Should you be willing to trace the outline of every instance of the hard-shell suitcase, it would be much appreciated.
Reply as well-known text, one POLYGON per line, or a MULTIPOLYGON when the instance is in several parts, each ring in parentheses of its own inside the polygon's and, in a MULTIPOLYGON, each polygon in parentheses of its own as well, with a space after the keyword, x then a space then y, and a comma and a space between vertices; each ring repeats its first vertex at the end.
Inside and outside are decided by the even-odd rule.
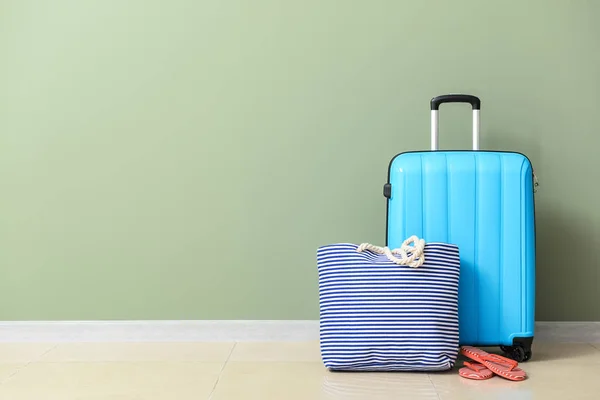
POLYGON ((531 346, 534 335, 535 265, 536 258, 535 239, 534 176, 532 164, 526 156, 517 152, 479 150, 479 125, 480 99, 472 95, 452 94, 435 97, 431 100, 431 149, 427 151, 408 151, 396 155, 389 164, 388 180, 384 187, 384 194, 387 200, 386 246, 393 248, 400 246, 405 237, 416 235, 428 241, 452 243, 459 247, 461 266, 459 288, 459 340, 461 345, 482 346, 500 346, 508 356, 518 361, 527 361, 531 356, 531 346), (473 111, 473 150, 438 151, 438 111, 441 104, 451 102, 470 103, 473 111))

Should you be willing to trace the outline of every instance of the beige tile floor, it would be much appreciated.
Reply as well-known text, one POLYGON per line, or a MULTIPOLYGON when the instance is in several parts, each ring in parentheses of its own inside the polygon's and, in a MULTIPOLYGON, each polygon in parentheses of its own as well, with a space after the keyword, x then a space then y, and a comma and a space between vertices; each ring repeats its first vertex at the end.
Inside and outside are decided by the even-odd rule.
POLYGON ((485 381, 471 381, 460 378, 455 370, 442 373, 331 373, 321 365, 318 342, 221 343, 124 343, 0 344, 0 399, 13 400, 27 399, 66 400, 105 399, 109 400, 200 399, 228 400, 233 399, 350 399, 510 399, 600 399, 600 345, 585 343, 555 343, 536 341, 534 345, 534 359, 521 365, 530 376, 525 382, 511 382, 498 377, 485 381))

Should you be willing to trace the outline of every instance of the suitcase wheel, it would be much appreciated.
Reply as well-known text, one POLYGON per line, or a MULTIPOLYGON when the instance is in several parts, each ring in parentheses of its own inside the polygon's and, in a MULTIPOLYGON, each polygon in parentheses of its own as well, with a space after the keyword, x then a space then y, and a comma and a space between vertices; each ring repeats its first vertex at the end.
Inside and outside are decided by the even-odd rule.
POLYGON ((511 346, 501 345, 500 348, 504 352, 506 357, 514 360, 518 362, 524 362, 530 360, 532 356, 532 351, 533 337, 514 337, 513 340, 513 345, 511 346))
POLYGON ((527 349, 522 345, 518 345, 514 346, 500 346, 501 350, 505 353, 506 357, 510 358, 518 362, 523 362, 527 361, 531 358, 532 354, 531 349, 527 349))

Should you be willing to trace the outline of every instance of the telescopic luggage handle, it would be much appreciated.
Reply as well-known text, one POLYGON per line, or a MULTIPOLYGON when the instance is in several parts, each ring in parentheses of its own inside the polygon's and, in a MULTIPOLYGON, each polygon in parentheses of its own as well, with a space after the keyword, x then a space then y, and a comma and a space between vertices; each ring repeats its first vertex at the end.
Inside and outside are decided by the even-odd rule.
POLYGON ((479 130, 480 126, 479 114, 481 103, 480 99, 476 96, 463 94, 449 94, 437 96, 431 99, 431 150, 438 150, 438 140, 439 136, 438 117, 439 106, 444 103, 467 103, 471 104, 473 113, 473 129, 472 133, 473 137, 473 150, 479 150, 479 130))

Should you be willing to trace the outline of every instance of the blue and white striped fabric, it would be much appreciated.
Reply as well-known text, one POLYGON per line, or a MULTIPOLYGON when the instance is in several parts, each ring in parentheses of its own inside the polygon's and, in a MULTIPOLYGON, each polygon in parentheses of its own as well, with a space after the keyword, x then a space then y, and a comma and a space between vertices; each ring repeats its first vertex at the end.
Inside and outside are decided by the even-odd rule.
POLYGON ((321 356, 326 367, 332 370, 361 371, 439 371, 451 369, 455 364, 459 348, 458 303, 458 289, 460 264, 458 246, 444 243, 427 243, 424 249, 425 263, 417 268, 392 263, 386 256, 369 251, 357 252, 358 245, 342 243, 318 247, 317 255, 320 313, 320 338, 321 356))

